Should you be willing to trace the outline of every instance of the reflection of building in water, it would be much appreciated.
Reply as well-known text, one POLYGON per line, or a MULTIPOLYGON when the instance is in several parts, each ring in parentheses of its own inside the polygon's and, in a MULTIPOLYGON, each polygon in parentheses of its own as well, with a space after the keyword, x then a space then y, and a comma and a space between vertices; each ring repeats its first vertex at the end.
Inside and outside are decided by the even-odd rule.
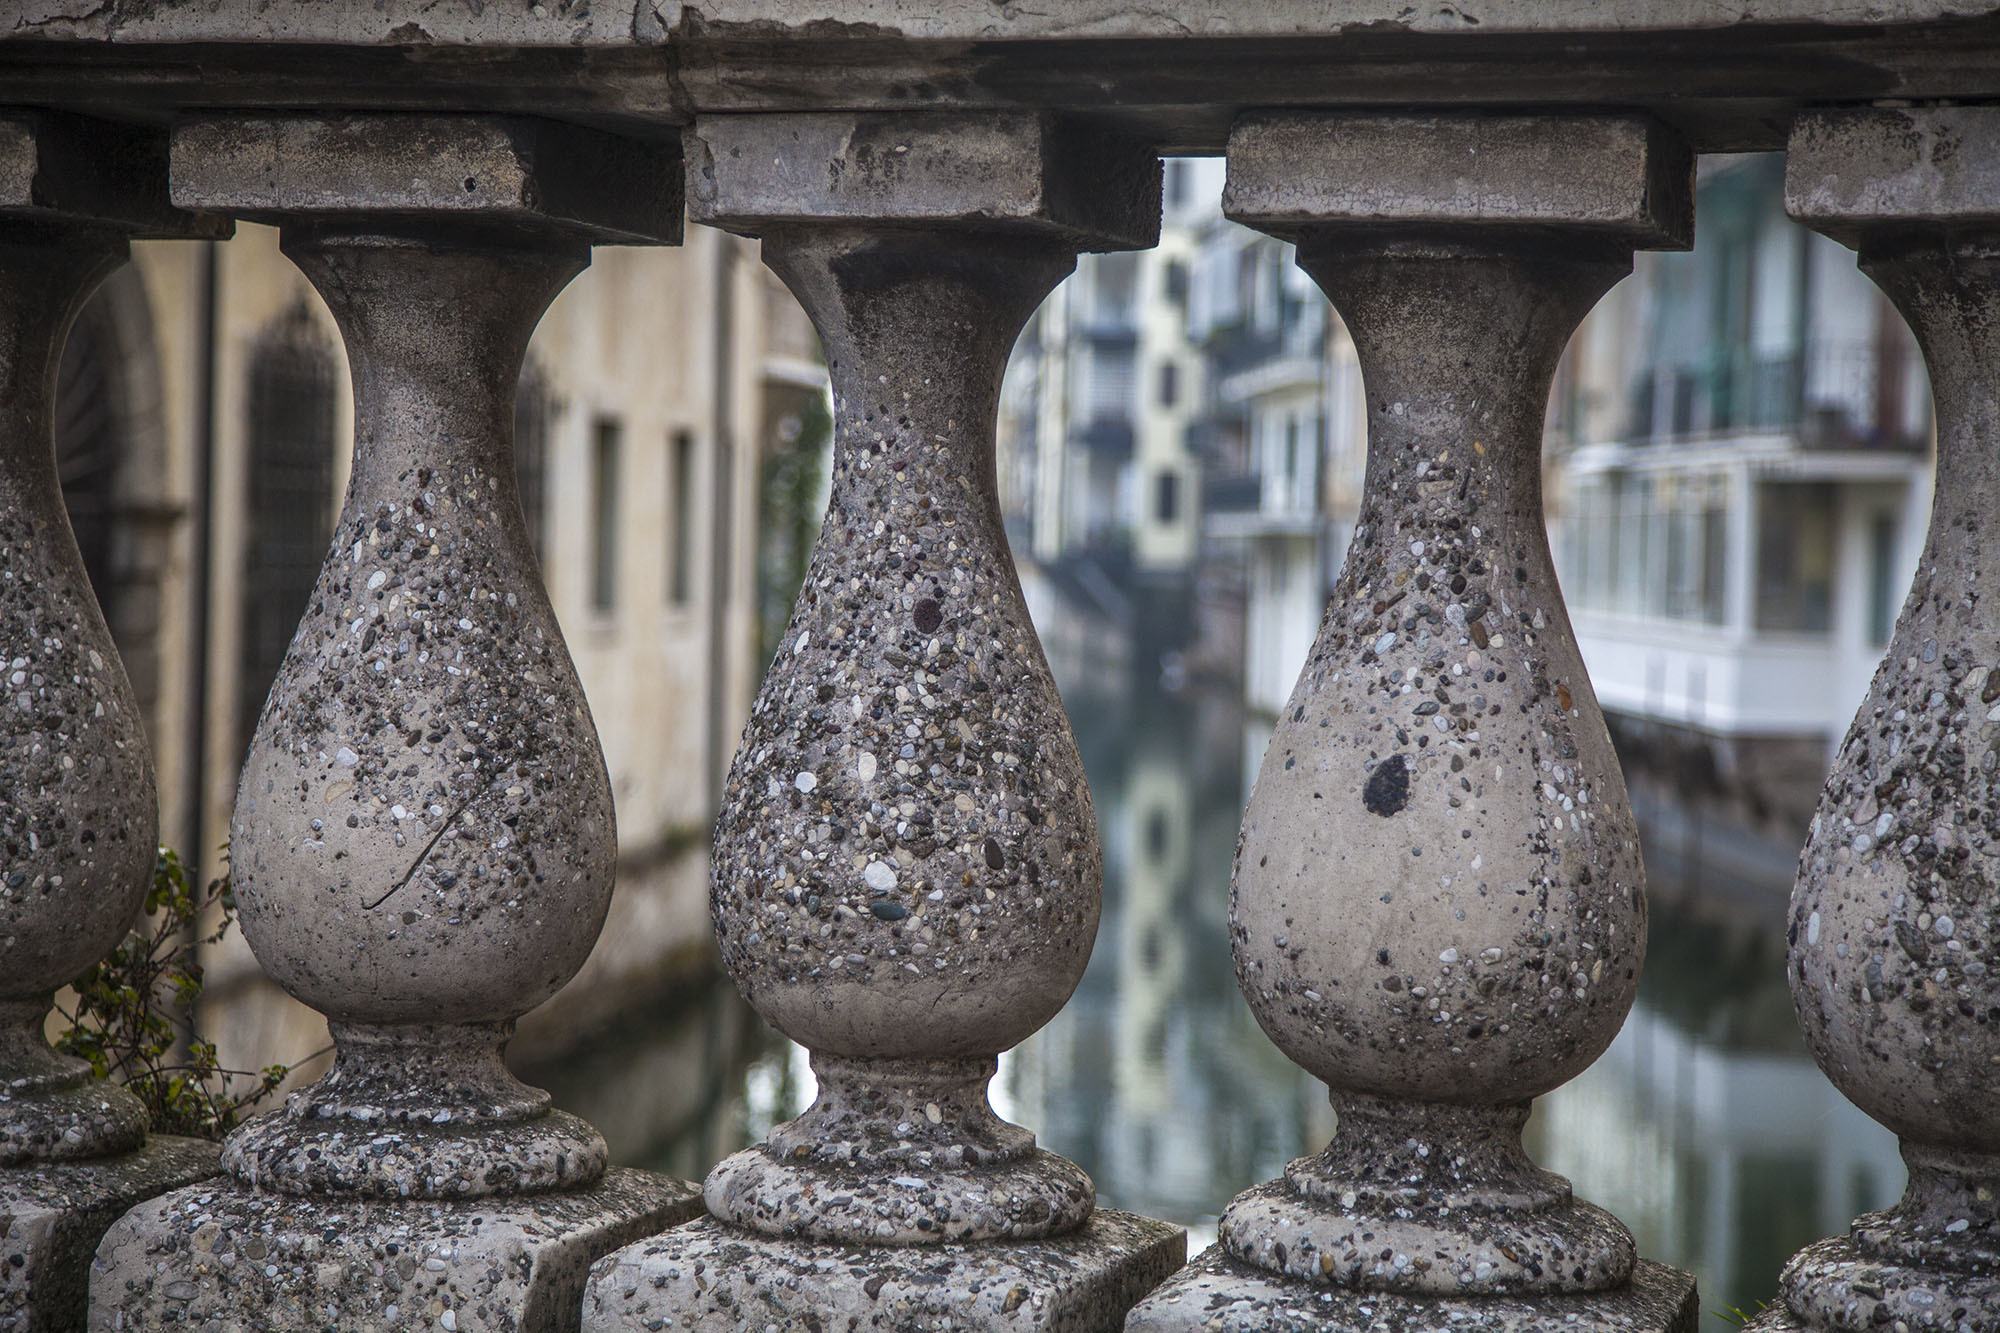
MULTIPOLYGON (((1186 314, 1192 236, 1188 221, 1214 205, 1190 193, 1191 164, 1176 160, 1166 165, 1164 218, 1158 245, 1146 251, 1082 255, 1075 272, 1044 302, 1017 340, 1004 383, 997 434, 1001 504, 1020 559, 1035 562, 1051 593, 1109 621, 1146 626, 1152 635, 1183 626, 1199 534, 1197 469, 1187 430, 1202 397, 1203 365, 1189 345, 1186 314)), ((1171 651, 1185 635, 1175 633, 1162 646, 1171 651)))
POLYGON ((1792 852, 1803 834, 1828 756, 1864 694, 1916 562, 1928 516, 1929 394, 1921 360, 1909 331, 1843 247, 1792 223, 1782 212, 1782 158, 1761 155, 1703 160, 1694 252, 1640 255, 1637 270, 1592 315, 1573 345, 1553 398, 1551 511, 1560 573, 1585 657, 1635 783, 1667 778, 1792 852))
POLYGON ((1608 1208, 1631 1226, 1642 1251, 1696 1271, 1707 1309, 1753 1308, 1775 1293, 1776 1275, 1800 1238, 1842 1233, 1855 1213, 1893 1203, 1904 1173, 1894 1137, 1839 1095, 1808 1057, 1799 1039, 1783 977, 1781 945, 1767 931, 1686 923, 1656 917, 1642 999, 1607 1054, 1576 1080, 1539 1102, 1528 1140, 1538 1162, 1570 1178, 1580 1195, 1608 1208))
POLYGON ((1259 1171, 1276 1171, 1304 1138, 1311 1106, 1324 1092, 1276 1053, 1256 1028, 1235 987, 1226 934, 1228 876, 1242 794, 1231 737, 1238 711, 1221 697, 1181 700, 1070 689, 1066 697, 1090 776, 1103 836, 1106 869, 1103 917, 1090 969, 1071 1003, 1053 1022, 1006 1059, 1002 1083, 1011 1112, 1036 1129, 1044 1144, 1089 1168, 1106 1203, 1197 1223, 1259 1171))

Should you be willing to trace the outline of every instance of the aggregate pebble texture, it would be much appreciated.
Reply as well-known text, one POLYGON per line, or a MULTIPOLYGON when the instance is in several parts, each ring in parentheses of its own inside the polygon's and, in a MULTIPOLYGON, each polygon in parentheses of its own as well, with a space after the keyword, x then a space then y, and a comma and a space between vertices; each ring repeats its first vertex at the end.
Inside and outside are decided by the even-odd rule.
MULTIPOLYGON (((1054 1017, 1081 979, 1098 926, 1102 852, 1080 758, 1022 595, 1000 520, 993 454, 1001 373, 1018 330, 1083 249, 1148 244, 1158 232, 1158 159, 1066 137, 1042 117, 996 116, 969 132, 963 117, 725 117, 697 126, 688 163, 695 218, 752 234, 820 330, 835 397, 835 455, 829 508, 790 623, 760 690, 730 772, 714 840, 712 913, 725 967, 767 1021, 812 1051, 819 1097, 803 1115, 712 1170, 703 1193, 720 1229, 665 1237, 642 1260, 649 1273, 691 1272, 719 1245, 773 1258, 734 1269, 728 1290, 744 1308, 791 1310, 791 1328, 820 1302, 857 1301, 886 1327, 969 1327, 903 1323, 855 1294, 841 1244, 859 1265, 888 1246, 913 1249, 881 1273, 922 1274, 923 1308, 973 1317, 1000 1272, 1077 1269, 1061 1308, 1090 1309, 1103 1291, 1128 1301, 1175 1230, 1135 1221, 1095 1230, 1090 1177, 993 1113, 986 1092, 998 1056, 1054 1017)), ((600 1277, 591 1299, 606 1320, 642 1317, 600 1277)))
POLYGON ((689 1184, 618 1167, 589 1189, 498 1199, 411 1203, 351 1198, 303 1198, 245 1189, 225 1180, 175 1192, 137 1207, 112 1227, 98 1251, 90 1280, 90 1329, 106 1333, 159 1329, 268 1330, 444 1330, 448 1333, 560 1333, 578 1328, 585 1280, 593 1260, 646 1234, 699 1215, 699 1198, 689 1184))
MULTIPOLYGON (((603 923, 612 890, 616 843, 610 785, 591 716, 544 590, 518 500, 512 458, 512 397, 529 336, 549 301, 588 261, 589 227, 533 214, 536 206, 588 213, 588 195, 536 184, 554 152, 542 135, 535 155, 460 119, 238 120, 176 131, 175 194, 282 223, 281 246, 325 298, 346 343, 355 389, 354 465, 330 551, 249 747, 232 822, 232 859, 244 933, 267 974, 328 1017, 337 1059, 327 1075, 229 1136, 222 1153, 226 1182, 178 1192, 130 1214, 105 1241, 93 1287, 93 1317, 103 1327, 150 1327, 198 1318, 222 1327, 552 1327, 573 1323, 584 1270, 607 1249, 699 1211, 692 1186, 629 1171, 607 1175, 603 1137, 508 1072, 501 1057, 516 1018, 557 991, 581 966, 603 923), (439 192, 480 193, 460 151, 470 142, 503 183, 492 206, 436 207, 439 192), (421 1305, 394 1298, 412 1247, 428 1273, 421 1305), (309 151, 312 185, 295 214, 284 203, 309 151), (217 1228, 243 1243, 224 1264, 217 1228)), ((615 237, 630 239, 629 200, 614 191, 615 237)))
POLYGON ((935 1330, 1023 1333, 1105 1333, 1118 1327, 1135 1300, 1182 1266, 1186 1235, 1177 1227, 1111 1210, 1097 1210, 1081 1228, 1030 1245, 848 1246, 774 1239, 705 1219, 657 1241, 633 1245, 597 1265, 584 1306, 583 1327, 596 1333, 654 1333, 664 1330, 734 1333, 739 1330, 783 1330, 787 1333, 911 1333, 935 1330))
POLYGON ((135 1201, 214 1172, 214 1147, 179 1139, 147 1140, 145 1111, 135 1097, 51 1048, 43 1034, 52 994, 117 945, 141 910, 156 852, 155 782, 141 717, 91 587, 62 501, 50 415, 60 355, 74 316, 102 277, 125 259, 131 231, 167 232, 186 221, 164 206, 164 143, 59 117, 0 115, 0 685, 0 1021, 0 1333, 82 1328, 89 1259, 106 1226, 135 1201))
POLYGON ((1570 334, 1598 297, 1628 271, 1635 244, 1685 244, 1689 158, 1642 123, 1459 117, 1288 116, 1241 120, 1232 137, 1227 213, 1297 239, 1301 263, 1331 298, 1355 341, 1367 388, 1370 454, 1357 529, 1318 638, 1267 750, 1243 823, 1232 886, 1231 934, 1239 984, 1261 1026, 1289 1057, 1329 1084, 1339 1123, 1329 1146, 1230 1203, 1219 1223, 1219 1251, 1234 1263, 1178 1277, 1140 1306, 1133 1328, 1184 1327, 1200 1286, 1256 1274, 1244 1305, 1213 1328, 1261 1327, 1254 1312, 1273 1298, 1288 1328, 1544 1327, 1543 1301, 1577 1292, 1565 1328, 1668 1328, 1634 1319, 1653 1305, 1630 1296, 1637 1252, 1624 1226, 1528 1159, 1519 1137, 1532 1100, 1582 1071, 1610 1044, 1635 996, 1645 941, 1643 874, 1633 814, 1552 570, 1541 503, 1539 447, 1550 378, 1570 334), (1371 1314, 1358 1294, 1451 1300, 1407 1316, 1371 1314))
POLYGON ((217 1148, 207 1141, 155 1135, 137 1149, 99 1158, 0 1168, 0 1333, 72 1333, 85 1327, 92 1256, 107 1229, 134 1205, 165 1192, 215 1175, 217 1148))
POLYGON ((144 1139, 145 1117, 139 1102, 120 1087, 99 1083, 81 1061, 57 1055, 42 1038, 42 1024, 55 989, 73 980, 120 941, 141 910, 156 852, 156 802, 152 767, 141 717, 86 574, 61 497, 50 412, 61 348, 75 314, 102 277, 124 260, 128 244, 121 234, 102 228, 53 228, 0 219, 0 687, 0 951, 0 1166, 97 1156, 136 1148, 144 1139))
POLYGON ((1815 1060, 1848 1098, 1900 1136, 1910 1180, 1896 1206, 1858 1218, 1847 1236, 1815 1243, 1793 1258, 1782 1277, 1783 1306, 1756 1327, 1828 1330, 1985 1330, 2000 1327, 2000 899, 2000 596, 2000 553, 1987 530, 2000 503, 2000 110, 1985 108, 1816 114, 1794 127, 1787 204, 1796 217, 1860 248, 1860 263, 1909 320, 1927 359, 1937 412, 1937 468, 1930 529, 1913 584, 1879 669, 1833 764, 1802 855, 1790 913, 1788 974, 1800 1019, 1815 1060))

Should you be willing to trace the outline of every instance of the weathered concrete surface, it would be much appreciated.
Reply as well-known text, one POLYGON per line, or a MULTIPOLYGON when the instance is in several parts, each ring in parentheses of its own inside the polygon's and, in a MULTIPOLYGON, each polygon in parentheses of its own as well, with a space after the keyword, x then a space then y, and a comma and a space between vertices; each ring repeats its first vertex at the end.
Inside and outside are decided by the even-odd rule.
POLYGON ((1613 238, 1638 248, 1687 249, 1692 242, 1693 159, 1685 144, 1654 120, 1630 116, 1417 116, 1402 114, 1322 116, 1305 113, 1257 113, 1241 118, 1232 132, 1224 210, 1231 217, 1275 234, 1327 236, 1334 228, 1558 227, 1565 236, 1613 238))
POLYGON ((1991 107, 1946 107, 1921 109, 1873 109, 1807 112, 1795 124, 1787 155, 1787 210, 1793 217, 1855 248, 1872 239, 1893 237, 1935 226, 2000 231, 2000 113, 1991 107))
POLYGON ((552 0, 527 5, 441 8, 424 0, 384 0, 355 15, 314 0, 179 0, 22 0, 13 34, 130 42, 274 41, 370 44, 515 44, 544 46, 651 45, 675 36, 869 41, 887 39, 975 42, 1093 38, 1211 39, 1234 36, 1289 37, 1354 31, 1452 34, 1662 32, 1783 25, 1888 25, 1976 17, 1997 12, 1993 0, 1749 0, 1721 7, 1706 0, 1540 0, 1530 7, 1502 0, 1462 0, 1440 6, 1413 6, 1393 0, 1311 0, 1307 3, 1239 4, 1224 0, 1195 0, 1169 7, 1136 7, 1121 0, 1072 0, 1057 6, 996 5, 985 0, 716 0, 627 0, 595 6, 552 0))
POLYGON ((1896 1207, 1857 1219, 1848 1236, 1811 1245, 1788 1264, 1782 1286, 1787 1319, 1813 1329, 1967 1330, 2000 1327, 2000 1104, 1994 1093, 2000 1043, 1995 908, 2000 899, 2000 790, 1994 778, 2000 750, 2000 556, 1988 530, 2000 498, 2000 389, 1992 370, 2000 361, 2000 109, 1815 117, 1798 127, 1802 151, 1788 166, 1788 201, 1804 221, 1860 245, 1863 269, 1889 294, 1916 333, 1930 372, 1937 417, 1937 475, 1930 530, 1914 581, 1881 666, 1832 767, 1801 859, 1789 933, 1788 976, 1809 1049, 1842 1093, 1901 1136, 1910 1182, 1896 1207), (1900 197, 1871 183, 1876 175, 1908 186, 1900 197))
POLYGON ((678 243, 682 228, 682 177, 679 155, 673 144, 646 144, 551 122, 496 116, 351 115, 307 117, 207 117, 176 127, 173 138, 172 197, 181 208, 227 212, 235 216, 282 225, 312 215, 424 218, 431 223, 462 219, 571 233, 593 242, 619 244, 678 243))
POLYGON ((618 1169, 591 1188, 574 1192, 451 1203, 405 1203, 300 1197, 249 1190, 222 1179, 176 1191, 137 1207, 112 1227, 99 1248, 91 1275, 90 1329, 123 1332, 164 1328, 402 1330, 419 1327, 461 1333, 575 1329, 589 1265, 617 1246, 700 1214, 699 1199, 691 1186, 644 1172, 618 1169))
POLYGON ((104 1232, 134 1204, 212 1175, 216 1168, 216 1146, 203 1141, 161 1136, 134 1151, 92 1160, 0 1168, 0 1333, 73 1333, 84 1328, 91 1259, 104 1232))
POLYGON ((189 213, 170 205, 167 187, 167 137, 163 130, 47 112, 0 112, 0 217, 57 224, 109 227, 130 237, 228 237, 233 225, 221 215, 189 213))
POLYGON ((848 1247, 775 1240, 704 1219, 622 1251, 595 1267, 585 1301, 583 1328, 600 1333, 668 1329, 715 1333, 761 1330, 1019 1330, 1023 1333, 1101 1333, 1115 1328, 1134 1301, 1182 1266, 1186 1236, 1179 1228, 1129 1214, 1099 1210, 1084 1227, 1059 1237, 1022 1244, 925 1247, 848 1247))
POLYGON ((1359 522, 1318 638, 1271 741, 1245 814, 1231 890, 1231 937, 1239 984, 1260 1024, 1285 1054, 1330 1085, 1340 1125, 1327 1150, 1231 1202, 1219 1224, 1220 1248, 1235 1260, 1308 1289, 1462 1298, 1596 1293, 1623 1317, 1637 1253, 1625 1227, 1529 1160, 1519 1140, 1530 1102, 1585 1069, 1610 1044, 1634 999, 1645 942, 1644 869, 1619 767, 1568 621, 1548 552, 1538 459, 1549 383, 1568 337, 1599 296, 1628 271, 1633 243, 1683 244, 1691 226, 1690 158, 1641 121, 1332 116, 1248 118, 1232 135, 1228 213, 1298 238, 1300 263, 1328 294, 1353 337, 1368 387, 1369 462, 1359 522), (1563 223, 1563 199, 1575 192, 1576 225, 1563 223))
POLYGON ((989 124, 831 115, 729 118, 697 128, 689 167, 696 218, 763 236, 765 257, 810 314, 824 342, 835 398, 835 459, 830 504, 799 599, 732 766, 715 836, 712 907, 725 967, 763 1017, 814 1052, 820 1096, 803 1116, 711 1172, 705 1198, 716 1217, 766 1234, 834 1242, 914 1245, 1051 1236, 1083 1225, 1094 1203, 1089 1177, 995 1115, 985 1096, 995 1059, 1058 1013, 1082 976, 1097 927, 1102 856, 1082 765, 1020 590, 1000 521, 992 454, 1000 380, 1015 334, 1085 245, 1142 244, 1158 234, 1160 166, 1148 152, 1031 117, 999 117, 989 124))
POLYGON ((973 226, 1065 236, 1074 250, 1147 248, 1158 241, 1162 168, 1149 152, 1116 137, 1033 113, 900 115, 822 114, 719 116, 699 122, 689 134, 689 209, 696 220, 754 234, 779 224, 885 221, 973 226))
POLYGON ((1448 1300, 1368 1292, 1286 1280, 1228 1258, 1217 1245, 1201 1255, 1131 1311, 1124 1333, 1541 1333, 1556 1329, 1577 1333, 1697 1333, 1702 1318, 1692 1277, 1651 1262, 1640 1262, 1629 1285, 1612 1292, 1521 1297, 1493 1296, 1448 1300))
POLYGON ((54 993, 118 943, 141 910, 156 852, 156 801, 152 766, 141 716, 92 590, 62 502, 50 415, 60 351, 72 321, 88 295, 128 253, 124 233, 72 215, 65 231, 0 217, 0 687, 0 929, 0 1166, 129 1150, 144 1140, 144 1111, 122 1088, 95 1082, 83 1062, 58 1056, 43 1040, 42 1021, 54 993))
POLYGON ((582 964, 605 917, 616 851, 611 794, 591 716, 543 589, 514 489, 510 400, 528 335, 548 301, 588 258, 579 242, 440 233, 434 241, 299 227, 286 231, 285 249, 327 299, 345 337, 356 384, 355 468, 329 556, 249 748, 232 823, 232 859, 244 935, 273 980, 332 1019, 340 1059, 334 1072, 231 1144, 232 1169, 269 1187, 288 1175, 300 1189, 459 1197, 581 1184, 603 1160, 601 1140, 545 1113, 547 1098, 508 1075, 498 1054, 513 1019, 554 993, 582 964), (389 1158, 370 1152, 365 1133, 328 1141, 312 1122, 333 1119, 366 1126, 386 1120, 429 1144, 389 1158), (487 1152, 466 1128, 495 1131, 487 1152))

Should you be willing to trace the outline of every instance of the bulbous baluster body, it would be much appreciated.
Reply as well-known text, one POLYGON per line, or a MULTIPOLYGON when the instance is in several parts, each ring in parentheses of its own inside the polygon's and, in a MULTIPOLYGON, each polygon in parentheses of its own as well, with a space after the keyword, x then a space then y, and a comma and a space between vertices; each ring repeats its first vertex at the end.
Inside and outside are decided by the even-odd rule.
POLYGON ((246 1181, 301 1191, 457 1197, 580 1185, 603 1173, 603 1140, 507 1073, 499 1054, 515 1018, 557 991, 580 968, 601 927, 612 891, 615 844, 611 790, 589 711, 540 578, 514 489, 511 397, 528 337, 547 302, 588 260, 581 243, 444 237, 289 227, 284 248, 328 300, 348 346, 357 399, 354 469, 328 557, 259 723, 242 776, 232 835, 243 928, 262 965, 281 986, 331 1018, 339 1056, 331 1074, 229 1140, 224 1164, 246 1181), (383 1123, 399 1127, 394 1152, 369 1147, 383 1123))
POLYGON ((1850 1237, 1809 1247, 1787 1269, 1786 1306, 1810 1327, 1831 1329, 1987 1327, 2000 1313, 2000 920, 2000 566, 1993 530, 2000 487, 2000 241, 1951 245, 1920 235, 1908 246, 1864 252, 1862 267, 1888 292, 1917 334, 1936 390, 1937 471, 1930 529, 1911 590, 1879 669, 1833 764, 1802 855, 1789 932, 1789 972, 1799 1016, 1814 1057, 1846 1097, 1899 1134, 1912 1173, 1897 1208, 1858 1219, 1850 1237))
POLYGON ((793 617, 757 698, 731 773, 715 840, 713 913, 726 967, 760 1014, 814 1052, 821 1096, 809 1113, 711 1174, 706 1194, 717 1217, 780 1234, 898 1243, 1045 1234, 1082 1222, 1092 1207, 1089 1178, 992 1114, 984 1092, 994 1059, 1057 1014, 1081 978, 1097 928, 1101 864, 1094 814, 1071 733, 1024 603, 1000 522, 992 449, 1000 377, 1016 331, 1074 260, 1054 243, 972 235, 873 234, 817 228, 767 233, 764 254, 814 318, 826 348, 837 408, 830 506, 793 617))
POLYGON ((0 974, 0 1166, 102 1155, 136 1147, 144 1140, 145 1114, 136 1099, 116 1085, 95 1081, 83 1062, 56 1055, 41 1035, 52 994, 117 945, 141 910, 157 848, 154 776, 141 717, 84 568, 64 506, 55 459, 51 409, 63 339, 90 292, 127 254, 122 235, 85 227, 46 230, 10 222, 0 233, 0 974))
POLYGON ((1241 1196, 1224 1215, 1221 1241, 1238 1258, 1314 1281, 1431 1294, 1604 1289, 1626 1281, 1636 1260, 1630 1236, 1610 1215, 1570 1200, 1568 1183, 1533 1166, 1519 1147, 1528 1102, 1585 1069, 1612 1040, 1635 996, 1645 937, 1644 873, 1621 775, 1563 606, 1547 547, 1540 488, 1540 442, 1548 384, 1566 339, 1597 297, 1630 268, 1626 251, 1551 257, 1485 243, 1303 246, 1300 258, 1346 320, 1365 375, 1370 436, 1367 475, 1357 530, 1309 660, 1268 747, 1243 823, 1231 896, 1232 945, 1240 984, 1263 1028, 1287 1055, 1330 1085, 1341 1123, 1325 1154, 1293 1164, 1286 1181, 1241 1196))

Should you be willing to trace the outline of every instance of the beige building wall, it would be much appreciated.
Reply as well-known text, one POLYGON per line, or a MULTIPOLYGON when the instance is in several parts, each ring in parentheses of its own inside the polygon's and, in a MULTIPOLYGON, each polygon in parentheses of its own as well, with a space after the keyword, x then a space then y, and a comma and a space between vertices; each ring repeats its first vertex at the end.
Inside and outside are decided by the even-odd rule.
MULTIPOLYGON (((595 250, 592 265, 554 301, 529 352, 549 387, 542 547, 548 588, 599 727, 617 803, 622 874, 605 933, 580 978, 523 1025, 522 1044, 546 1051, 610 1021, 638 998, 706 974, 713 956, 706 909, 706 842, 714 799, 754 691, 759 476, 775 405, 814 381, 818 345, 802 313, 760 263, 754 243, 693 226, 682 248, 595 250), (614 515, 614 594, 608 606, 595 597, 599 513, 614 515), (616 476, 601 475, 599 439, 608 430, 618 435, 616 476)), ((333 511, 345 486, 352 416, 340 338, 319 298, 279 250, 275 230, 246 224, 225 244, 140 243, 117 295, 119 326, 148 325, 127 357, 126 378, 147 383, 147 428, 131 444, 143 457, 120 467, 121 490, 148 490, 154 529, 136 549, 158 589, 157 624, 140 646, 159 685, 147 722, 160 776, 162 841, 178 847, 192 838, 211 872, 226 836, 243 741, 236 720, 249 528, 250 366, 264 332, 302 305, 336 359, 333 511), (199 481, 205 425, 210 451, 211 532, 205 673, 198 644, 199 481), (205 735, 193 735, 196 673, 205 686, 205 735)), ((221 1039, 223 1063, 243 1068, 290 1061, 324 1044, 324 1022, 273 988, 235 935, 212 958, 203 1020, 221 1039)))

